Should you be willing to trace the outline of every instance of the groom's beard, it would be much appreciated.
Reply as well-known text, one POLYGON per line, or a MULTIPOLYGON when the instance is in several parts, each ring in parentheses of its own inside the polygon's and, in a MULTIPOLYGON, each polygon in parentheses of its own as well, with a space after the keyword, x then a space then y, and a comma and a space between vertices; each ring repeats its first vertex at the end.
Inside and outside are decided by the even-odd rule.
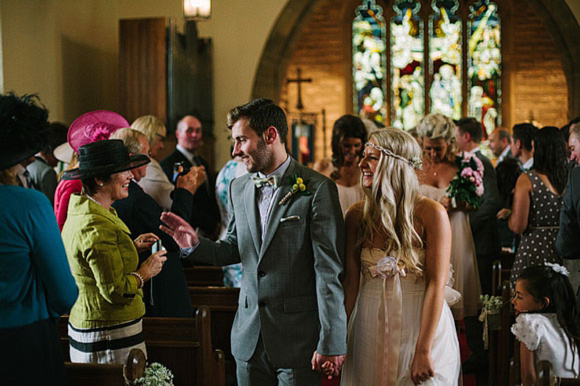
POLYGON ((251 163, 247 167, 248 172, 252 173, 259 172, 266 170, 270 170, 273 161, 273 156, 272 152, 268 150, 267 146, 264 140, 260 139, 255 149, 246 154, 250 157, 251 163))

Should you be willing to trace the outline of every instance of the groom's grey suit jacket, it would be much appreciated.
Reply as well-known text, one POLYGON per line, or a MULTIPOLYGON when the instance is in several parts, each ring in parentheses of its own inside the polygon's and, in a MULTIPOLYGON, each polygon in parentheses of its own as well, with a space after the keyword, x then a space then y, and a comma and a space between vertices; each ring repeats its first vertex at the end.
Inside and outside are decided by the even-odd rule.
POLYGON ((251 178, 255 174, 247 174, 231 182, 229 192, 229 211, 231 215, 226 238, 215 243, 203 238, 190 257, 195 261, 218 265, 226 265, 242 261, 243 273, 238 309, 231 334, 233 355, 238 359, 248 362, 254 352, 261 333, 268 357, 276 368, 297 368, 310 366, 310 361, 315 350, 324 355, 341 355, 346 353, 346 320, 343 289, 340 279, 343 273, 344 247, 344 224, 336 186, 333 181, 312 170, 301 165, 293 159, 280 182, 278 192, 273 198, 266 234, 262 239, 260 218, 256 198, 257 189, 251 178), (296 194, 283 205, 279 205, 280 200, 293 188, 289 176, 302 177, 311 196, 296 194))

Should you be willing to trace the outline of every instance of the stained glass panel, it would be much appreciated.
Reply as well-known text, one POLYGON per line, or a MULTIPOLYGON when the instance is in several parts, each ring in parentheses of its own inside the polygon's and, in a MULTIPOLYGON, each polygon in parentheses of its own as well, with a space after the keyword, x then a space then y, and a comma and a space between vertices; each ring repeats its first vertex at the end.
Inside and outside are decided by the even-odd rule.
POLYGON ((430 113, 440 113, 455 119, 461 119, 462 89, 461 85, 462 73, 462 43, 461 39, 462 23, 460 18, 457 14, 459 4, 458 0, 433 0, 432 5, 433 12, 429 18, 429 68, 433 78, 429 92, 431 104, 430 113))
POLYGON ((402 129, 410 129, 416 126, 425 113, 424 98, 424 54, 423 31, 423 22, 418 14, 421 6, 419 2, 407 0, 396 0, 393 6, 395 13, 390 23, 391 39, 391 72, 392 80, 391 97, 393 114, 391 121, 393 126, 402 129))
POLYGON ((376 5, 374 0, 367 0, 356 9, 356 16, 353 22, 352 35, 353 57, 353 75, 355 92, 353 97, 355 112, 361 115, 380 122, 384 122, 386 117, 386 104, 384 79, 386 72, 385 31, 385 22, 382 16, 382 8, 376 5))
POLYGON ((468 76, 469 88, 468 111, 470 117, 475 117, 478 121, 482 122, 484 139, 488 136, 500 122, 501 113, 500 109, 501 99, 501 40, 500 21, 496 4, 487 0, 479 0, 469 8, 468 27, 468 76))

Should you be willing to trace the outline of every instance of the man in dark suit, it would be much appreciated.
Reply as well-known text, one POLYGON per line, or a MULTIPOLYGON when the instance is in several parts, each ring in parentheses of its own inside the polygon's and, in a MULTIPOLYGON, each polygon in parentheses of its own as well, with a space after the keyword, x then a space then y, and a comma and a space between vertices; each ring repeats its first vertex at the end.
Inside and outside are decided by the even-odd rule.
MULTIPOLYGON (((498 212, 502 206, 498 190, 495 170, 490 160, 481 153, 479 145, 482 139, 482 125, 475 118, 464 118, 459 120, 456 132, 456 142, 459 150, 474 155, 482 161, 484 168, 483 181, 484 185, 483 202, 478 209, 470 213, 470 223, 474 240, 479 274, 483 294, 491 294, 492 280, 492 265, 494 260, 500 258, 501 244, 496 222, 498 212)), ((486 362, 486 356, 484 352, 479 331, 481 327, 476 320, 465 319, 467 338, 473 353, 468 366, 464 365, 464 373, 473 372, 473 367, 485 368, 486 362)))
POLYGON ((206 182, 198 189, 193 198, 192 211, 190 223, 194 228, 199 228, 204 236, 214 240, 217 238, 220 230, 220 214, 215 195, 214 188, 215 183, 214 178, 206 161, 196 153, 202 142, 202 124, 195 116, 187 115, 178 122, 175 133, 178 143, 174 152, 165 158, 161 163, 163 170, 169 179, 175 184, 174 167, 175 163, 182 163, 187 170, 193 166, 204 166, 207 177, 206 182))
POLYGON ((321 385, 322 378, 319 372, 326 361, 331 362, 337 376, 346 352, 346 318, 343 289, 340 278, 343 272, 344 244, 344 224, 336 186, 331 180, 299 163, 287 154, 285 145, 288 132, 286 114, 269 99, 257 99, 245 105, 234 108, 227 117, 235 143, 232 155, 241 157, 249 173, 233 180, 229 187, 230 220, 226 237, 216 243, 197 236, 196 232, 185 221, 170 213, 163 213, 162 220, 167 226, 162 229, 170 234, 190 259, 215 265, 226 265, 242 262, 244 271, 241 286, 238 309, 232 330, 232 351, 237 364, 237 377, 239 386, 260 385, 321 385))
MULTIPOLYGON (((121 220, 126 224, 130 231, 132 239, 142 234, 153 233, 159 237, 168 253, 162 271, 155 277, 145 283, 143 287, 143 298, 148 316, 169 317, 193 317, 193 310, 186 280, 180 260, 180 251, 174 240, 158 228, 161 224, 160 217, 163 210, 153 198, 146 193, 137 183, 146 175, 147 165, 132 170, 133 178, 129 185, 129 196, 112 204, 121 220)), ((179 177, 176 188, 173 192, 173 200, 171 211, 186 219, 190 218, 193 195, 205 178, 204 171, 193 167, 189 174, 179 177)), ((127 128, 117 130, 111 135, 111 139, 121 139, 131 154, 149 154, 149 144, 146 136, 140 132, 127 128)), ((147 251, 139 255, 140 264, 146 260, 152 252, 147 251)))
POLYGON ((505 158, 515 158, 512 153, 510 145, 511 143, 511 138, 510 134, 508 130, 504 128, 498 127, 490 134, 489 139, 489 146, 492 151, 497 158, 496 168, 505 158))

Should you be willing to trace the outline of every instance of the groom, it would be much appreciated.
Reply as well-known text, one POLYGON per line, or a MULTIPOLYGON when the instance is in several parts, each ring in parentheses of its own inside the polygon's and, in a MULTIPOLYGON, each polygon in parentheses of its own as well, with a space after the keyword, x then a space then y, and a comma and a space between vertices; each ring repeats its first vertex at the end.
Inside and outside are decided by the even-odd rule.
POLYGON ((243 274, 238 309, 232 331, 232 351, 236 360, 238 385, 320 385, 322 377, 320 373, 325 362, 331 362, 337 376, 346 352, 346 320, 343 289, 340 279, 343 272, 344 226, 335 184, 330 180, 298 163, 287 154, 285 144, 288 131, 287 120, 283 110, 268 99, 258 99, 229 111, 228 122, 234 142, 233 156, 240 156, 250 173, 231 181, 229 192, 229 207, 230 219, 227 236, 224 240, 214 242, 198 237, 193 228, 174 214, 167 212, 162 215, 162 220, 167 226, 161 228, 173 237, 191 260, 216 265, 226 265, 243 262, 243 274))

